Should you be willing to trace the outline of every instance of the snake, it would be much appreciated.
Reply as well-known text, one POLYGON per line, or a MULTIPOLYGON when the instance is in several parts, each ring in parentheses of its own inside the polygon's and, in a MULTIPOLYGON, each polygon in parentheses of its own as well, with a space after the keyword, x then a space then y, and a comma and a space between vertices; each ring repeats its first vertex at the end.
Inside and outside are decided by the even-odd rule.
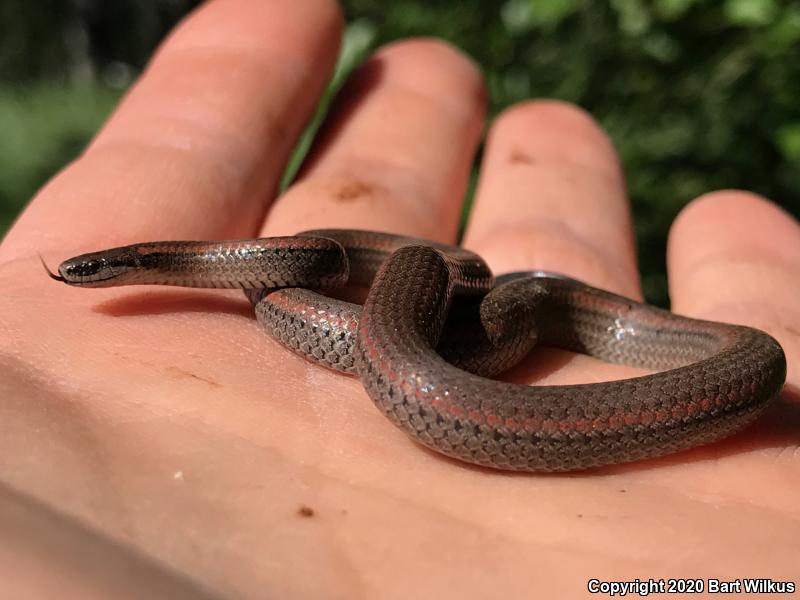
POLYGON ((378 409, 416 442, 459 461, 500 470, 538 472, 577 471, 664 456, 725 438, 756 420, 779 394, 786 378, 786 359, 780 344, 765 332, 745 326, 687 318, 552 272, 526 271, 495 276, 480 256, 462 247, 388 233, 325 228, 282 237, 229 241, 172 241, 140 243, 83 254, 62 262, 51 278, 76 287, 105 287, 140 284, 243 289, 254 306, 256 319, 270 336, 305 358, 327 368, 357 377, 378 409), (652 371, 629 379, 569 385, 526 385, 496 379, 539 346, 554 347, 652 371), (368 287, 363 305, 335 298, 332 291, 345 285, 368 287))

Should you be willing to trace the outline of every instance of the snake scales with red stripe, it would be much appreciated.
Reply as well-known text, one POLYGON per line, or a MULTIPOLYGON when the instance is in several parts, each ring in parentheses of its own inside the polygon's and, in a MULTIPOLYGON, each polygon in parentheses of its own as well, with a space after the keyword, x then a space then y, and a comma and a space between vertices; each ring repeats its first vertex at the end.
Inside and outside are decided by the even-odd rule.
POLYGON ((686 318, 566 278, 537 272, 505 275, 500 286, 479 256, 461 248, 390 234, 353 230, 317 230, 290 237, 224 242, 161 242, 138 244, 83 255, 61 263, 56 279, 75 286, 94 287, 141 284, 244 288, 254 303, 258 320, 272 336, 303 356, 330 368, 356 374, 380 411, 418 442, 456 459, 493 468, 527 471, 570 471, 664 455, 723 438, 752 422, 781 391, 787 369, 781 346, 767 333, 747 327, 686 318), (603 360, 661 371, 653 374, 611 382, 557 386, 528 386, 487 379, 519 362, 537 343, 585 353, 603 360), (363 307, 315 293, 348 282, 371 285, 363 307))

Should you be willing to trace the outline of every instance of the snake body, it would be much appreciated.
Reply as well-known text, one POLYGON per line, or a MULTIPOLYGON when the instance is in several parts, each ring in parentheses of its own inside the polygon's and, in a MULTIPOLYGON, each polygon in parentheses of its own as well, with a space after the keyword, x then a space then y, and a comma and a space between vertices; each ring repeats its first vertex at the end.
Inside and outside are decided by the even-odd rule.
POLYGON ((138 244, 78 256, 61 264, 56 280, 83 287, 149 284, 244 288, 254 305, 257 317, 268 333, 304 357, 330 368, 357 375, 379 410, 415 440, 446 455, 477 465, 518 471, 569 471, 665 455, 723 438, 751 423, 780 392, 787 372, 784 354, 778 342, 762 331, 746 327, 687 318, 563 277, 524 273, 503 276, 500 286, 480 257, 462 248, 396 235, 354 230, 315 230, 292 237, 224 242, 162 242, 138 244), (585 353, 607 361, 662 371, 654 374, 603 383, 557 386, 525 386, 486 378, 513 366, 538 344, 585 353), (349 282, 371 285, 363 307, 317 293, 349 282))

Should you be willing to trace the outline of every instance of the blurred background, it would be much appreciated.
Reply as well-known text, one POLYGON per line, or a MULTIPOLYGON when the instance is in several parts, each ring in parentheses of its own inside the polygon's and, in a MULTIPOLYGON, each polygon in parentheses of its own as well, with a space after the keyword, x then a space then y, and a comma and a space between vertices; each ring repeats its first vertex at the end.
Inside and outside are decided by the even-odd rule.
MULTIPOLYGON (((392 39, 417 35, 438 35, 466 51, 483 67, 490 89, 492 115, 520 99, 549 96, 577 103, 592 113, 614 138, 626 171, 634 210, 645 293, 651 302, 667 305, 664 256, 667 227, 684 204, 702 192, 738 186, 770 197, 796 216, 800 215, 800 1, 772 0, 358 0, 343 1, 348 23, 345 46, 329 96, 347 73, 373 48, 392 39)), ((77 155, 142 69, 161 38, 198 2, 191 0, 1 0, 0 5, 0 197, 0 235, 5 232, 30 197, 58 169, 77 155)), ((310 139, 310 131, 294 159, 295 167, 310 139)))

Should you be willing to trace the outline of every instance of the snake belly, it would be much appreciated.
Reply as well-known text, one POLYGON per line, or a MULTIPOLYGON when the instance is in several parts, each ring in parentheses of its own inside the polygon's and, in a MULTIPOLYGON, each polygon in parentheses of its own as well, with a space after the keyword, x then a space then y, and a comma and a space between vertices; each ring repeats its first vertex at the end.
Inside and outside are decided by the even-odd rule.
POLYGON ((453 458, 491 468, 532 472, 571 471, 661 456, 721 439, 751 423, 780 392, 786 376, 785 356, 778 342, 764 332, 747 327, 686 318, 562 277, 512 275, 496 288, 490 270, 477 255, 461 248, 402 236, 358 230, 314 230, 293 237, 225 242, 164 242, 140 244, 92 253, 63 262, 54 278, 72 285, 91 287, 149 283, 206 287, 242 287, 254 304, 258 320, 269 334, 310 360, 336 370, 357 375, 374 403, 389 419, 421 444, 453 458), (487 379, 520 361, 537 343, 587 354, 607 361, 661 371, 650 375, 602 383, 554 386, 528 386, 487 379), (339 285, 349 277, 350 282, 371 284, 363 308, 313 292, 339 285))

